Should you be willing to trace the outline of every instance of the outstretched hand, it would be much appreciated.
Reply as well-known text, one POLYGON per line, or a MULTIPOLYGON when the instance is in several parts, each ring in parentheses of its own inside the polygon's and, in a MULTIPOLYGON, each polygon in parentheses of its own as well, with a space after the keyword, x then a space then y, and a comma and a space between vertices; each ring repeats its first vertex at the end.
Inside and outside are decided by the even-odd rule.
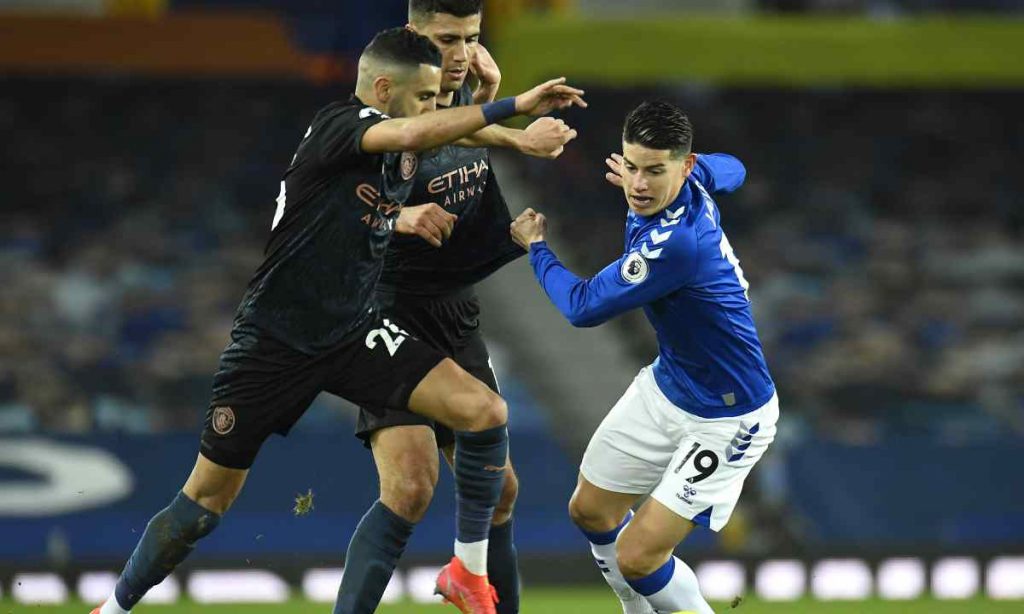
POLYGON ((605 176, 606 180, 613 185, 620 188, 623 186, 622 175, 622 165, 623 159, 621 155, 613 152, 605 161, 610 170, 605 176))
POLYGON ((493 101, 497 93, 501 78, 501 72, 492 56, 483 45, 477 44, 475 53, 469 67, 470 72, 477 78, 479 84, 474 96, 474 104, 480 104, 493 101))
POLYGON ((545 115, 555 110, 561 110, 575 105, 585 109, 588 105, 582 98, 584 91, 565 84, 565 76, 541 84, 515 97, 516 112, 523 115, 538 116, 545 115))

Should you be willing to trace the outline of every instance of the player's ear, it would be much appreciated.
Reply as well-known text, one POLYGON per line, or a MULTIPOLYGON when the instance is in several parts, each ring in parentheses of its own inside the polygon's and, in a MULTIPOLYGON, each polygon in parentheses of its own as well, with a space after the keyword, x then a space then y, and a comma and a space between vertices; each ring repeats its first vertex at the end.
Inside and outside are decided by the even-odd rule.
POLYGON ((693 170, 695 166, 696 160, 696 153, 690 153, 685 157, 683 167, 683 178, 685 179, 689 177, 693 170))
POLYGON ((374 80, 373 85, 377 100, 386 104, 391 99, 393 92, 393 85, 390 78, 384 75, 380 75, 374 80))

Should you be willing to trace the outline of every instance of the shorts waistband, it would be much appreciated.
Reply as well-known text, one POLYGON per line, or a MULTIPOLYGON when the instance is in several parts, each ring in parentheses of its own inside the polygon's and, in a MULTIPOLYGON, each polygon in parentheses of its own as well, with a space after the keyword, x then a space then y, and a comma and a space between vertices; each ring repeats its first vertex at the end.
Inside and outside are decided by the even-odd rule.
POLYGON ((375 292, 382 297, 386 298, 388 302, 417 303, 430 303, 459 302, 477 299, 474 285, 470 285, 447 292, 432 294, 419 294, 404 292, 392 286, 378 285, 375 292))

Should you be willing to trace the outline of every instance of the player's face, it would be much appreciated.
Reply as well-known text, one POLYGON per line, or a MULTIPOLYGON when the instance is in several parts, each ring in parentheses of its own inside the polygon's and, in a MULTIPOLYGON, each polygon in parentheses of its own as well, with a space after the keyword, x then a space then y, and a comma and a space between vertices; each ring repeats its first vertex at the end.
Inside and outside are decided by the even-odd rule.
POLYGON ((656 214, 672 203, 692 170, 696 157, 692 154, 673 158, 671 150, 650 149, 641 145, 624 142, 622 172, 623 188, 628 205, 637 214, 647 216, 656 214))
POLYGON ((396 77, 392 83, 390 99, 388 99, 386 113, 392 117, 414 117, 435 110, 437 97, 440 91, 441 75, 441 68, 421 63, 417 69, 408 71, 396 77))
POLYGON ((432 13, 424 23, 417 23, 412 26, 415 31, 427 37, 440 49, 443 59, 443 76, 441 86, 442 92, 453 92, 461 88, 469 71, 469 67, 475 56, 481 30, 481 14, 459 17, 443 13, 432 13))

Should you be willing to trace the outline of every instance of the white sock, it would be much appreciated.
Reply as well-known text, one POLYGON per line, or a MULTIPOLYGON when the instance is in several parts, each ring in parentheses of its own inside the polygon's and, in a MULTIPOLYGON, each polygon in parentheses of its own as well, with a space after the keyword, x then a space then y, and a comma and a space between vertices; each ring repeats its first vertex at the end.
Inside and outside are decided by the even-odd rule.
POLYGON ((680 559, 673 557, 674 563, 674 570, 671 578, 665 586, 656 592, 646 596, 647 601, 657 610, 666 612, 691 611, 697 614, 715 614, 701 594, 697 578, 694 572, 680 559))
POLYGON ((125 610, 120 607, 115 594, 112 594, 102 606, 101 606, 99 614, 130 614, 129 610, 125 610))
POLYGON ((487 558, 488 544, 489 540, 485 539, 480 541, 469 543, 462 543, 456 539, 454 550, 455 555, 469 572, 473 574, 482 576, 487 574, 487 558))
POLYGON ((606 581, 618 597, 622 605, 624 614, 655 614, 652 606, 640 595, 630 587, 622 575, 617 564, 616 551, 616 543, 598 545, 591 542, 591 551, 606 581))

